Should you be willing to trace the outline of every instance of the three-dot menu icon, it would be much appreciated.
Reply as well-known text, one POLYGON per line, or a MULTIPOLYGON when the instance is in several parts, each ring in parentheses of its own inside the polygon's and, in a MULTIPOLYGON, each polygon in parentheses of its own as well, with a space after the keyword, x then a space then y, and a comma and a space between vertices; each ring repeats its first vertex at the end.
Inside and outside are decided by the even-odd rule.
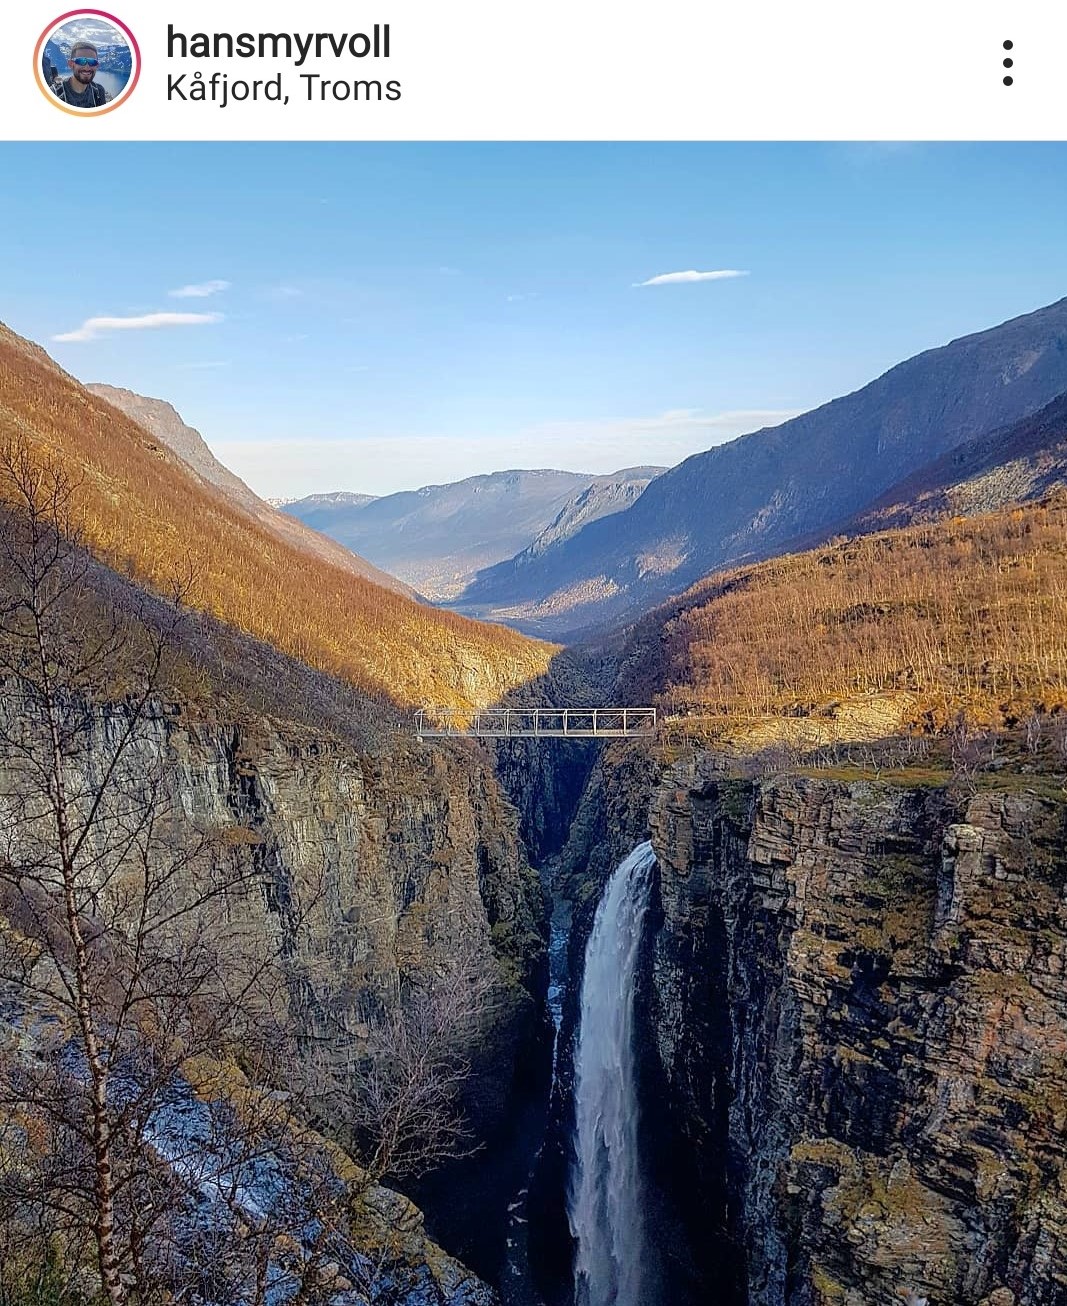
MULTIPOLYGON (((1003 67, 1006 69, 1012 69, 1014 65, 1014 61, 1010 54, 1003 59, 1003 67)), ((1013 51, 1014 45, 1013 40, 1005 40, 1003 43, 1003 49, 1007 52, 1013 51)), ((1003 84, 1006 86, 1011 86, 1014 80, 1013 76, 1008 72, 1003 78, 1003 84)))

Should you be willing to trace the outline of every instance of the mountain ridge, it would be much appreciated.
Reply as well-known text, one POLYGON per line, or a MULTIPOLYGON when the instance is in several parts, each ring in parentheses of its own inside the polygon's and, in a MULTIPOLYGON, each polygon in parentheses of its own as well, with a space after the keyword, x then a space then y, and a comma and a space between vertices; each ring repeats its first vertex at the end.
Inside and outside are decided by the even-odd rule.
POLYGON ((506 564, 475 580, 464 592, 458 610, 506 619, 523 629, 569 636, 628 619, 717 568, 773 555, 794 542, 847 521, 905 477, 963 443, 1029 416, 1067 389, 1067 297, 1028 314, 926 350, 898 364, 859 389, 775 427, 765 428, 691 457, 654 480, 630 509, 589 524, 529 565, 506 564))
POLYGON ((569 532, 598 517, 626 508, 662 469, 638 467, 602 476, 551 469, 508 469, 372 498, 340 491, 314 495, 284 505, 283 511, 343 544, 399 577, 433 600, 450 605, 480 571, 526 550, 546 531, 569 532))
POLYGON ((128 389, 100 383, 89 383, 85 388, 120 410, 167 445, 203 481, 216 489, 278 537, 312 555, 382 586, 413 598, 419 597, 413 588, 323 535, 310 529, 263 500, 242 480, 215 457, 201 432, 187 424, 170 401, 144 395, 128 389))
POLYGON ((1043 408, 1019 422, 966 442, 897 483, 847 526, 849 530, 864 531, 937 518, 951 514, 969 515, 1035 499, 1067 482, 1067 390, 1043 408))

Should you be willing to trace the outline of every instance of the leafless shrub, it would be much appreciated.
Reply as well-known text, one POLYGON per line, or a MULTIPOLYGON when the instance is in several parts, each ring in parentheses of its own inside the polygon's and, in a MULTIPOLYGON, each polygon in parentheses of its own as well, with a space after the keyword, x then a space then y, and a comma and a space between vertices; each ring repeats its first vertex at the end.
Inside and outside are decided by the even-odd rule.
POLYGON ((984 759, 982 739, 974 730, 964 712, 960 711, 955 716, 949 731, 949 742, 953 777, 954 783, 972 793, 976 787, 976 778, 984 759))
POLYGON ((494 1011, 495 968, 473 941, 446 965, 435 969, 410 970, 397 979, 391 991, 367 995, 345 1019, 344 1028, 330 1029, 315 1048, 305 1050, 300 1091, 316 1103, 316 1118, 330 1122, 331 1131, 360 1162, 367 1183, 421 1177, 447 1162, 476 1150, 463 1103, 472 1073, 472 1055, 480 1035, 494 1011), (338 1059, 338 1049, 348 1049, 348 1056, 338 1059))
POLYGON ((362 1140, 367 1167, 371 1175, 401 1177, 421 1174, 469 1151, 471 1140, 461 1109, 461 1095, 471 1072, 470 1054, 476 1036, 487 1014, 492 978, 475 956, 468 956, 442 972, 409 978, 389 1006, 368 1024, 367 1055, 354 1079, 351 1092, 351 1123, 355 1136, 362 1140))

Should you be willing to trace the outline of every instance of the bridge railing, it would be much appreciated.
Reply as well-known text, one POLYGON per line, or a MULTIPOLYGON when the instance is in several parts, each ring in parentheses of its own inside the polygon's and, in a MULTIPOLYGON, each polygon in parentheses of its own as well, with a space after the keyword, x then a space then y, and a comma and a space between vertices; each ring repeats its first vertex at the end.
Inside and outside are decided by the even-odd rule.
POLYGON ((600 707, 596 708, 498 708, 475 710, 468 709, 424 708, 415 713, 415 734, 420 738, 451 736, 486 737, 544 737, 567 738, 651 736, 655 733, 657 714, 653 707, 600 707))

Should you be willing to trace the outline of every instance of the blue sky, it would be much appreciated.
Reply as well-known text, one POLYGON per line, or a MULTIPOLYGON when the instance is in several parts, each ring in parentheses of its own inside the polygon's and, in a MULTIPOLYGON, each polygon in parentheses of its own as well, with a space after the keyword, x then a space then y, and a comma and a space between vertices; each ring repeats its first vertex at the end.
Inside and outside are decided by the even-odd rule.
POLYGON ((1067 296, 1067 145, 653 144, 649 145, 131 144, 0 145, 5 195, 0 222, 4 267, 0 319, 41 343, 74 375, 169 399, 229 465, 262 494, 284 496, 336 489, 381 493, 513 466, 549 466, 601 472, 639 463, 671 464, 709 445, 856 388, 904 357, 1067 296), (639 284, 686 270, 746 275, 639 284))

